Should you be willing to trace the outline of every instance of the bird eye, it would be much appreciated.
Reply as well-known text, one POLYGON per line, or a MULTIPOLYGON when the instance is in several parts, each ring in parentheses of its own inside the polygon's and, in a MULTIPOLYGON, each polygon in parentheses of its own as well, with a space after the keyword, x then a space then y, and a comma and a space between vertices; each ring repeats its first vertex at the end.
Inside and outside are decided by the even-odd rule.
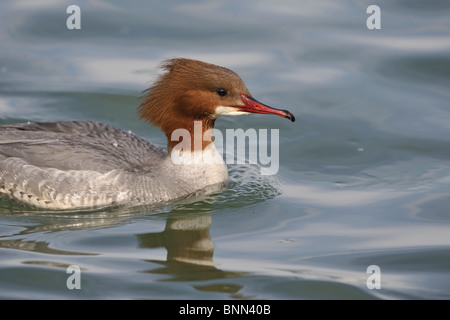
POLYGON ((226 89, 222 88, 218 88, 216 92, 218 95, 222 97, 227 95, 228 93, 226 89))

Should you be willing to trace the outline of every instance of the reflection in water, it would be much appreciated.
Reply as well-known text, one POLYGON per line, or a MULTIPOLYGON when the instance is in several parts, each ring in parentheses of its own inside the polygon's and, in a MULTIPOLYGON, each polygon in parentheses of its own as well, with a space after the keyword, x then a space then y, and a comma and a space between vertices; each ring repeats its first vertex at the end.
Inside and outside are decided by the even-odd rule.
MULTIPOLYGON (((203 214, 199 215, 195 215, 168 217, 164 231, 156 233, 137 234, 140 248, 148 248, 150 249, 164 247, 167 251, 167 261, 147 260, 149 262, 160 264, 161 268, 145 271, 154 274, 163 274, 172 276, 164 281, 201 281, 234 277, 245 275, 245 272, 230 272, 217 269, 213 261, 214 243, 210 236, 209 230, 212 220, 210 214, 203 214)), ((211 285, 202 286, 194 286, 197 290, 204 291, 210 291, 230 293, 235 294, 243 287, 239 285, 226 283, 215 284, 211 285)))
MULTIPOLYGON (((143 212, 138 209, 120 208, 108 211, 82 212, 51 212, 35 211, 25 208, 20 215, 24 218, 21 225, 8 226, 6 222, 0 229, 0 249, 7 249, 39 253, 43 254, 43 258, 31 259, 27 254, 20 258, 22 264, 51 267, 65 270, 71 263, 62 260, 65 255, 69 260, 77 256, 97 256, 100 260, 102 256, 102 246, 105 241, 102 234, 93 231, 90 243, 81 243, 86 252, 70 249, 74 246, 79 248, 80 243, 72 243, 67 238, 74 231, 85 230, 104 230, 111 227, 119 228, 127 225, 129 219, 139 218, 139 214, 145 213, 146 217, 156 218, 156 223, 162 216, 147 207, 143 212), (47 234, 48 241, 35 240, 35 234, 47 234)), ((179 208, 183 214, 174 214, 173 210, 166 218, 164 231, 139 234, 136 235, 137 242, 136 246, 138 256, 150 263, 151 267, 143 273, 165 275, 169 277, 161 281, 203 281, 238 277, 248 274, 244 272, 231 272, 218 269, 213 261, 214 243, 210 235, 210 227, 213 219, 208 212, 202 212, 191 203, 179 204, 179 208), (152 257, 152 253, 145 249, 158 249, 164 247, 167 251, 166 260, 146 258, 152 257), (187 208, 191 208, 191 213, 186 213, 187 208)), ((244 287, 227 281, 219 283, 196 284, 192 287, 196 290, 206 292, 219 292, 229 294, 235 297, 241 297, 238 292, 244 287)), ((79 265, 86 272, 90 272, 89 262, 85 261, 79 265)), ((109 267, 114 269, 114 264, 109 267)), ((5 218, 11 215, 5 214, 5 218)))
POLYGON ((167 251, 167 261, 178 261, 201 265, 213 265, 213 260, 214 244, 210 236, 209 231, 212 219, 210 215, 191 216, 182 217, 168 217, 164 231, 157 233, 150 233, 137 235, 140 248, 155 248, 164 247, 167 251))
POLYGON ((435 222, 448 223, 450 220, 450 201, 448 193, 442 193, 438 192, 434 194, 426 194, 420 197, 418 197, 413 201, 407 205, 409 212, 409 216, 414 219, 427 220, 431 222, 435 222))
POLYGON ((61 255, 91 255, 86 253, 63 250, 54 249, 49 247, 49 243, 44 241, 25 241, 20 238, 13 240, 0 240, 0 248, 20 250, 37 252, 46 254, 61 255))

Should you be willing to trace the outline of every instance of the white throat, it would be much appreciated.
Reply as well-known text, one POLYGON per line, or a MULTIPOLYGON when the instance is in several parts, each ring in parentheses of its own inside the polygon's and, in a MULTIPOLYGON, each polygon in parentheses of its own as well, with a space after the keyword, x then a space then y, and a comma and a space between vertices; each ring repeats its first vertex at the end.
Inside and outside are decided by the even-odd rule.
POLYGON ((215 110, 215 114, 216 116, 229 115, 234 116, 239 115, 250 114, 247 112, 245 112, 235 107, 217 106, 215 110))

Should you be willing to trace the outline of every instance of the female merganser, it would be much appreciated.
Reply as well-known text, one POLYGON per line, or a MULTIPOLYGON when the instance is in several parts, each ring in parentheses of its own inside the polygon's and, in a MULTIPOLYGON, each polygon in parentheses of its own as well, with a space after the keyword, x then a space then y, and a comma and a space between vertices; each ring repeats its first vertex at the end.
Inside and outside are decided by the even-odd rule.
POLYGON ((118 205, 141 205, 167 201, 187 196, 210 186, 220 185, 228 179, 227 167, 222 158, 215 150, 213 140, 201 138, 200 150, 195 149, 194 133, 197 124, 201 124, 202 136, 211 131, 218 116, 225 115, 238 115, 252 113, 274 114, 296 121, 289 111, 272 108, 259 102, 252 97, 242 79, 234 72, 226 68, 192 59, 177 58, 166 60, 162 67, 167 71, 160 76, 154 85, 145 91, 147 95, 138 108, 139 117, 162 129, 168 139, 167 151, 131 133, 100 123, 75 121, 32 123, 0 126, 0 196, 39 208, 54 209, 71 209, 118 205), (191 150, 176 149, 180 139, 173 139, 172 133, 177 129, 183 129, 192 136, 191 150), (200 153, 210 155, 215 161, 190 162, 173 160, 172 153, 176 151, 184 160, 200 153))

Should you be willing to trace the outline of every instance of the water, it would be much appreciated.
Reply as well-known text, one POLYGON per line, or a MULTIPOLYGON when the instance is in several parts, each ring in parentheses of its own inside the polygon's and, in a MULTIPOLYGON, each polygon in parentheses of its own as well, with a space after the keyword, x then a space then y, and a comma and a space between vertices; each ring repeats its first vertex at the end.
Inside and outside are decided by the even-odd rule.
POLYGON ((166 141, 162 133, 135 118, 141 92, 157 77, 160 60, 180 56, 194 58, 229 67, 240 74, 255 97, 267 104, 288 109, 298 118, 295 124, 275 116, 253 115, 218 119, 216 127, 224 132, 230 128, 279 129, 280 168, 276 176, 261 176, 256 165, 230 164, 230 185, 224 191, 157 206, 69 212, 55 212, 31 209, 0 199, 0 297, 35 299, 360 299, 450 299, 450 111, 449 107, 450 63, 450 7, 447 1, 381 1, 381 30, 368 30, 366 26, 368 1, 272 1, 160 2, 80 1, 82 30, 67 30, 66 25, 68 1, 2 1, 0 13, 0 124, 34 121, 91 120, 104 122, 134 132, 163 147, 166 141), (68 290, 69 265, 80 267, 81 289, 68 290), (367 268, 372 265, 378 266, 381 289, 369 289, 367 268))

